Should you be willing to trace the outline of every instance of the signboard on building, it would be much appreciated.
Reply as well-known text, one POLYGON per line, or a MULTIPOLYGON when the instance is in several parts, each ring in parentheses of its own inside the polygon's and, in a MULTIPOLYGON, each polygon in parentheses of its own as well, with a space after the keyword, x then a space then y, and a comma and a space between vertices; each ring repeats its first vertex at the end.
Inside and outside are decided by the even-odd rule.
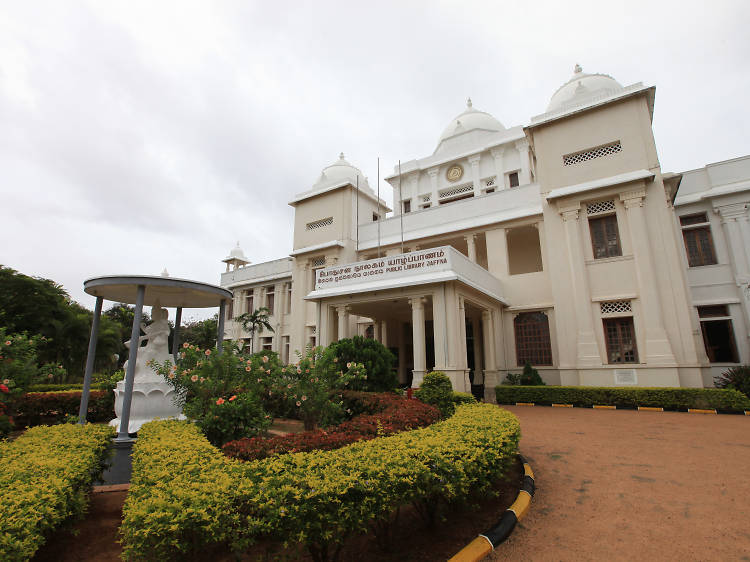
POLYGON ((321 289, 336 288, 365 283, 409 276, 418 274, 420 275, 451 270, 451 252, 449 247, 439 247, 391 256, 390 256, 321 269, 316 272, 316 290, 321 289))

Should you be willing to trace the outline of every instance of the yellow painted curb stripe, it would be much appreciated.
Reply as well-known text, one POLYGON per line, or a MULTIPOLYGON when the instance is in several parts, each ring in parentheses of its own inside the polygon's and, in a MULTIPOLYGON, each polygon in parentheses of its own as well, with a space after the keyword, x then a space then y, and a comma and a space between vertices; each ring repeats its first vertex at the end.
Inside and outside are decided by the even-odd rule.
POLYGON ((560 407, 567 408, 571 408, 574 406, 571 404, 557 404, 553 403, 552 406, 553 407, 560 407))
POLYGON ((518 402, 514 405, 519 406, 533 406, 536 404, 534 403, 518 402))
POLYGON ((644 407, 638 406, 638 410, 641 411, 655 411, 662 412, 664 411, 663 407, 644 407))
POLYGON ((616 406, 614 405, 593 405, 593 408, 596 409, 616 409, 616 406))
POLYGON ((524 475, 527 476, 531 477, 533 480, 534 476, 534 475, 530 465, 528 463, 524 463, 524 475))
POLYGON ((525 515, 529 508, 531 500, 531 495, 527 492, 525 490, 521 490, 513 504, 508 508, 508 511, 513 511, 516 515, 517 520, 521 520, 525 515))
POLYGON ((479 562, 490 553, 493 549, 492 545, 487 537, 479 536, 471 542, 449 560, 449 562, 479 562))
POLYGON ((709 414, 717 414, 717 411, 714 409, 688 409, 689 414, 690 413, 709 414))

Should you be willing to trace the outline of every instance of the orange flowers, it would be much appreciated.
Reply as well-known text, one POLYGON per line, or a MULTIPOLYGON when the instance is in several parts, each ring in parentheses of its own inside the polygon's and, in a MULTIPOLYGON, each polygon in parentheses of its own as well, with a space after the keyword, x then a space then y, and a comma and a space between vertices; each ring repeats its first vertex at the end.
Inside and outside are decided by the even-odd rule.
POLYGON ((222 398, 219 398, 216 402, 216 405, 221 405, 226 401, 222 398))
POLYGON ((237 397, 238 396, 234 395, 229 398, 229 400, 230 402, 235 400, 237 397))
POLYGON ((206 356, 210 356, 211 354, 211 350, 206 348, 205 353, 206 356))

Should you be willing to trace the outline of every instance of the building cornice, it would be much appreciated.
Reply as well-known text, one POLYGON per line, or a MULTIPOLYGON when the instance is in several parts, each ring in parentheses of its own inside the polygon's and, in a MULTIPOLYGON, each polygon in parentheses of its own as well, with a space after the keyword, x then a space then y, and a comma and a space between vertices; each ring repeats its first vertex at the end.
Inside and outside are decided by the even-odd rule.
POLYGON ((547 201, 550 201, 571 195, 588 192, 605 187, 613 186, 646 179, 654 179, 655 173, 645 169, 641 169, 595 180, 554 189, 549 192, 546 197, 547 201))
POLYGON ((295 257, 303 254, 325 249, 333 247, 344 247, 344 242, 340 240, 331 241, 315 245, 305 247, 294 250, 288 255, 295 257))

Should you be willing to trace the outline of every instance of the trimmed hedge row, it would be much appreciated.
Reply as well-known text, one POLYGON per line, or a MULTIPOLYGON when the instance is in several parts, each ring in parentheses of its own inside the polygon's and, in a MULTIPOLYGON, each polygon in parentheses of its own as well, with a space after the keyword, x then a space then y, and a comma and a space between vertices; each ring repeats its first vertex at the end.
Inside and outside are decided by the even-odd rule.
MULTIPOLYGON (((27 392, 56 392, 74 390, 82 391, 83 387, 83 383, 66 383, 64 384, 35 384, 28 387, 27 392)), ((93 389, 101 390, 107 388, 107 383, 94 383, 92 382, 90 387, 92 391, 93 389)))
POLYGON ((346 405, 356 412, 366 412, 331 428, 311 430, 296 434, 266 438, 262 437, 246 438, 228 442, 221 449, 228 456, 247 461, 256 460, 282 454, 320 450, 330 450, 337 449, 355 442, 393 434, 430 425, 440 419, 440 413, 436 408, 416 400, 408 400, 394 393, 375 393, 349 391, 342 393, 346 405))
MULTIPOLYGON (((65 422, 67 417, 71 415, 78 416, 82 392, 73 390, 61 392, 30 392, 20 397, 16 407, 14 422, 17 427, 35 426, 44 423, 51 424, 65 422)), ((89 397, 87 421, 92 422, 107 422, 114 418, 114 392, 107 390, 91 390, 89 397)))
POLYGON ((28 560, 44 542, 48 533, 70 518, 80 515, 85 511, 89 489, 100 473, 108 448, 109 440, 114 434, 114 429, 100 425, 78 425, 67 424, 50 427, 44 426, 32 428, 13 442, 0 442, 0 560, 28 560))
POLYGON ((347 535, 387 523, 397 507, 410 503, 423 509, 464 498, 470 493, 485 493, 496 479, 506 473, 517 452, 520 429, 516 416, 489 404, 460 405, 454 417, 426 428, 353 444, 337 450, 283 455, 252 462, 242 462, 226 457, 210 445, 193 424, 166 420, 143 425, 133 452, 131 487, 125 504, 122 531, 125 559, 154 559, 205 558, 210 552, 241 552, 258 539, 305 544, 316 559, 324 559, 332 546, 341 543, 347 535))
POLYGON ((530 402, 544 404, 558 403, 571 404, 578 406, 613 405, 624 408, 649 407, 661 407, 672 410, 693 408, 702 409, 735 410, 750 409, 750 400, 740 392, 730 389, 670 388, 665 387, 643 388, 575 387, 553 386, 502 386, 495 387, 497 402, 501 404, 513 404, 517 402, 530 402))

